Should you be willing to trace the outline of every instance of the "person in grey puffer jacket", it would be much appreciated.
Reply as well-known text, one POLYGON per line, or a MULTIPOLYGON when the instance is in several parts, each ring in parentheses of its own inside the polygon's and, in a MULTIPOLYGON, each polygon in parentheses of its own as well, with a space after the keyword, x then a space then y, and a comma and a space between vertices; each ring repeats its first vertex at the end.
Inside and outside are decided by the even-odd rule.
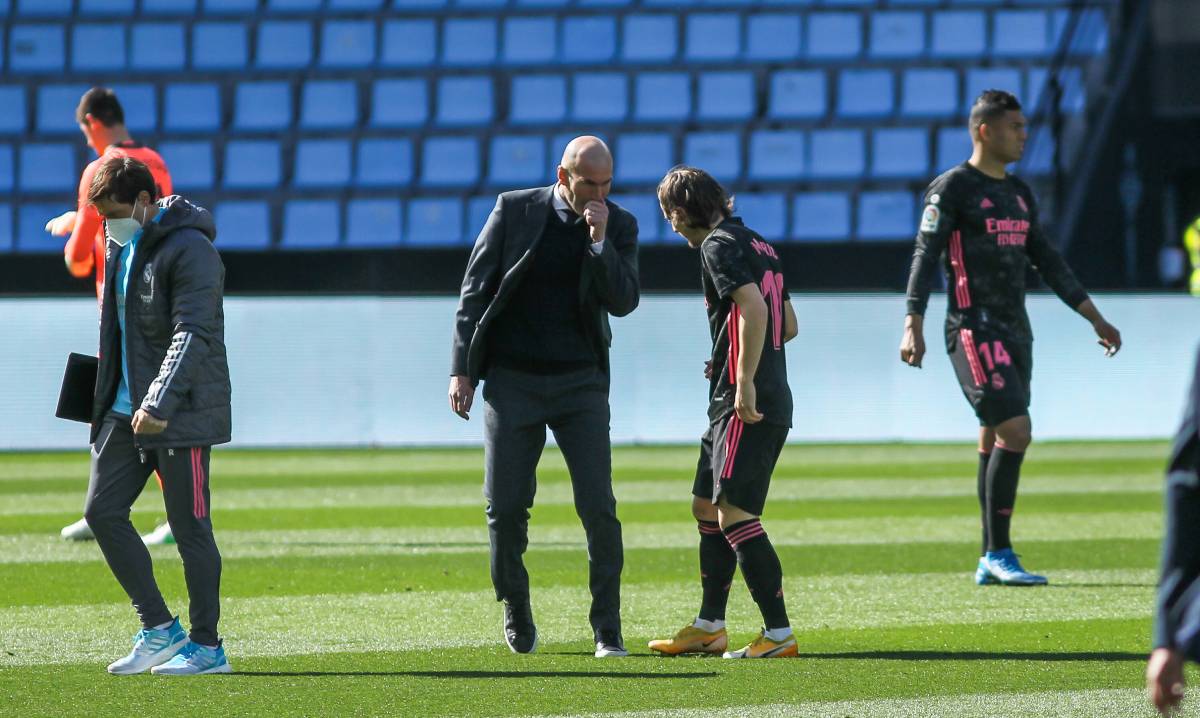
POLYGON ((179 196, 157 198, 155 181, 146 165, 126 156, 107 159, 95 173, 87 199, 106 220, 106 277, 101 309, 99 366, 91 422, 92 464, 85 516, 114 575, 129 596, 143 624, 130 654, 107 667, 114 674, 152 673, 173 675, 230 672, 217 631, 221 561, 209 515, 209 461, 211 446, 231 440, 230 382, 225 348, 222 304, 224 268, 213 242, 216 230, 211 213, 179 196), (161 479, 168 518, 182 558, 190 602, 191 635, 187 635, 167 607, 155 581, 149 553, 129 520, 129 511, 153 470, 161 479))

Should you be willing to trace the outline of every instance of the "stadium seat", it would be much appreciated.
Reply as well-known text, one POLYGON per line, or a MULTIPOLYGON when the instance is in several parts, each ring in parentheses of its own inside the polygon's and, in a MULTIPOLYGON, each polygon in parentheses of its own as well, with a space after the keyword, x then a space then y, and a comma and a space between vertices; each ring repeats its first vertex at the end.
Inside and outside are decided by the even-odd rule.
POLYGON ((849 239, 851 230, 850 203, 848 195, 840 192, 806 192, 795 194, 793 201, 792 229, 789 234, 792 239, 807 241, 844 241, 849 239))
POLYGON ((567 106, 566 81, 564 77, 552 75, 513 76, 510 92, 510 114, 509 121, 514 124, 555 124, 563 121, 566 117, 567 106))
POLYGON ((232 140, 226 143, 223 167, 223 187, 230 189, 258 189, 273 188, 279 185, 281 180, 281 148, 276 140, 232 140))
POLYGON ((6 108, 5 112, 0 114, 0 134, 7 135, 20 135, 25 132, 27 125, 27 106, 25 88, 20 85, 0 85, 0 105, 6 108))
POLYGON ((29 24, 14 24, 9 26, 8 47, 9 51, 8 70, 19 73, 35 73, 60 72, 64 68, 66 52, 63 27, 59 25, 29 24))
POLYGON ((372 90, 372 105, 370 117, 370 126, 378 128, 418 127, 425 124, 429 119, 427 82, 423 79, 387 79, 375 81, 372 90))
POLYGON ((827 114, 826 74, 820 70, 785 70, 772 73, 770 80, 770 89, 767 114, 772 119, 778 120, 799 119, 821 119, 827 114))
POLYGON ((47 220, 60 214, 64 208, 62 202, 44 203, 22 201, 16 206, 17 216, 17 230, 14 240, 14 247, 17 252, 33 254, 55 254, 61 256, 63 249, 63 239, 52 237, 44 228, 47 220))
POLYGON ((851 129, 823 129, 813 131, 810 136, 810 175, 815 178, 828 179, 856 179, 864 174, 866 167, 863 134, 861 130, 851 129))
POLYGON ((690 78, 686 73, 651 72, 637 75, 635 82, 635 120, 642 122, 676 122, 688 119, 691 114, 691 101, 690 78))
POLYGON ((158 127, 158 106, 156 93, 154 85, 148 84, 116 84, 111 87, 121 103, 124 113, 126 127, 134 133, 155 132, 158 127))
POLYGON ((874 58, 914 59, 922 56, 925 51, 925 15, 920 12, 902 11, 888 12, 876 12, 871 15, 869 54, 874 58))
POLYGON ((289 200, 284 206, 281 246, 287 249, 331 249, 341 244, 341 208, 336 200, 289 200))
POLYGON ((89 88, 85 85, 42 85, 37 88, 36 127, 37 133, 41 135, 62 134, 72 135, 72 139, 79 137, 79 127, 75 120, 75 110, 81 97, 89 88))
POLYGON ((449 0, 392 0, 391 7, 400 12, 419 12, 443 9, 449 5, 449 0))
POLYGON ((524 8, 557 8, 567 6, 571 0, 514 0, 517 7, 524 8))
POLYGON ((383 28, 382 50, 380 62, 384 67, 426 67, 432 64, 437 56, 437 33, 436 24, 431 20, 417 19, 409 20, 385 21, 383 28))
POLYGON ((968 112, 975 101, 984 90, 991 89, 1002 89, 1016 94, 1019 98, 1023 98, 1022 78, 1020 70, 1016 68, 999 67, 993 68, 972 67, 967 70, 964 84, 965 90, 964 113, 968 112))
POLYGON ((656 199, 649 194, 610 195, 612 201, 633 214, 638 224, 638 238, 639 244, 652 244, 666 241, 673 237, 682 240, 671 233, 656 199))
MULTIPOLYGON (((1059 79, 1061 96, 1059 106, 1060 110, 1065 113, 1075 113, 1082 112, 1085 106, 1085 96, 1081 67, 1063 67, 1059 79)), ((1027 115, 1033 115, 1040 107, 1048 76, 1047 67, 1033 67, 1028 70, 1027 75, 1026 95, 1020 98, 1027 115)))
POLYGON ((444 64, 452 66, 485 66, 495 62, 497 54, 497 35, 496 20, 489 18, 450 18, 443 23, 443 33, 442 60, 444 64))
POLYGON ((457 188, 475 185, 481 177, 479 140, 474 137, 458 137, 436 136, 425 139, 423 147, 421 173, 421 184, 426 187, 437 188, 457 188))
POLYGON ((628 113, 628 89, 626 76, 618 73, 579 73, 573 78, 572 89, 571 116, 573 120, 583 122, 619 122, 624 120, 628 113))
POLYGON ((725 132, 704 131, 688 133, 684 139, 683 160, 685 164, 703 168, 719 181, 723 183, 737 182, 742 173, 742 154, 740 133, 731 131, 725 132))
POLYGON ((678 54, 678 20, 674 15, 660 14, 629 14, 623 19, 623 40, 621 44, 621 58, 626 62, 643 64, 664 63, 674 60, 678 54))
POLYGON ((287 83, 282 81, 268 81, 264 82, 244 82, 236 86, 233 129, 244 131, 278 130, 288 128, 292 122, 291 89, 287 83))
POLYGON ((860 194, 858 200, 858 219, 856 237, 863 240, 910 240, 916 233, 914 196, 908 192, 884 191, 867 191, 860 194))
POLYGON ((405 138, 395 139, 369 138, 358 141, 355 183, 361 187, 395 187, 408 186, 412 182, 414 161, 412 143, 410 139, 405 138))
POLYGON ((935 12, 933 16, 931 51, 932 56, 938 58, 980 58, 986 50, 985 15, 983 11, 975 10, 952 10, 935 12))
POLYGON ((567 18, 563 21, 560 56, 563 62, 571 64, 598 64, 607 63, 615 59, 617 42, 616 19, 605 16, 577 16, 567 18))
POLYGON ((809 14, 807 22, 807 56, 813 59, 826 60, 848 59, 858 57, 863 50, 861 15, 844 12, 825 12, 809 14))
POLYGON ((750 72, 706 72, 699 75, 698 89, 697 117, 702 120, 721 121, 748 121, 756 115, 756 96, 754 75, 750 72))
POLYGON ((1048 20, 1046 12, 1039 10, 1013 10, 1009 11, 997 11, 993 17, 992 54, 1001 57, 1037 57, 1046 55, 1050 49, 1048 34, 1048 20))
POLYGON ((186 35, 184 25, 180 23, 147 22, 133 24, 131 34, 131 69, 147 72, 170 72, 183 69, 186 63, 186 35))
POLYGON ((78 7, 78 15, 90 17, 114 17, 125 18, 131 16, 135 13, 135 0, 79 0, 78 7))
POLYGON ((259 6, 261 0, 202 0, 206 14, 231 15, 246 15, 255 13, 259 6))
POLYGON ((101 71, 110 71, 124 69, 126 65, 126 38, 125 29, 122 24, 77 24, 73 27, 71 46, 72 68, 78 72, 101 71))
POLYGON ((306 129, 341 129, 352 128, 358 124, 358 95, 356 83, 349 80, 321 80, 307 82, 303 85, 301 101, 300 126, 306 129))
POLYGON ((197 0, 142 0, 141 5, 142 15, 169 15, 194 16, 196 12, 197 0))
POLYGON ((1053 170, 1056 142, 1052 133, 1044 127, 1033 126, 1029 133, 1029 137, 1025 147, 1025 152, 1018 169, 1019 173, 1031 176, 1039 176, 1048 174, 1053 170))
POLYGON ((872 136, 871 169, 872 176, 878 178, 902 178, 913 179, 928 178, 930 161, 929 134, 927 128, 879 128, 874 131, 872 136))
POLYGON ((735 214, 742 218, 747 227, 755 231, 768 241, 776 241, 784 239, 787 235, 787 203, 783 193, 742 193, 735 196, 735 214))
POLYGON ((266 4, 269 11, 279 13, 311 15, 315 15, 321 6, 322 0, 267 0, 266 4))
POLYGON ((454 0, 453 3, 456 8, 475 10, 483 9, 488 10, 497 10, 502 9, 509 4, 509 0, 454 0))
POLYGON ((503 60, 510 65, 535 65, 552 63, 557 56, 557 31, 555 19, 549 16, 537 17, 511 17, 504 20, 503 37, 503 60))
POLYGON ((157 149, 170 171, 173 189, 177 191, 204 190, 211 190, 215 183, 215 170, 212 144, 207 141, 168 141, 160 144, 157 149))
POLYGON ((495 195, 482 195, 469 198, 467 202, 467 218, 464 230, 464 241, 473 242, 485 225, 496 204, 497 199, 495 195))
POLYGON ((1065 8, 1052 11, 1051 30, 1052 37, 1051 48, 1056 50, 1061 42, 1071 13, 1075 12, 1079 13, 1069 50, 1071 54, 1077 56, 1103 53, 1108 47, 1108 28, 1103 9, 1090 9, 1074 10, 1065 8))
POLYGON ((399 245, 401 241, 402 219, 401 202, 395 199, 353 199, 346 203, 346 235, 347 245, 353 247, 382 247, 399 245))
POLYGON ((490 146, 488 180, 489 184, 508 187, 540 185, 551 183, 553 176, 553 165, 547 160, 545 139, 541 136, 523 136, 501 135, 492 138, 490 146))
POLYGON ((665 133, 627 133, 619 136, 615 145, 614 158, 616 182, 620 184, 657 183, 668 170, 676 164, 672 137, 665 133))
POLYGON ((0 144, 0 192, 11 193, 15 189, 14 166, 15 165, 13 147, 9 144, 0 144))
POLYGON ((14 243, 13 228, 13 213, 11 205, 4 203, 0 203, 0 251, 10 251, 13 247, 14 243))
POLYGON ((215 206, 214 217, 218 230, 215 246, 222 253, 228 250, 264 250, 270 248, 271 234, 270 209, 266 202, 255 201, 222 200, 215 206))
POLYGON ((960 126, 949 126, 938 129, 936 135, 936 157, 933 173, 939 174, 966 161, 971 156, 973 149, 972 143, 967 128, 960 126))
POLYGON ((258 27, 257 39, 256 66, 265 69, 295 69, 307 67, 312 62, 312 50, 313 36, 311 23, 304 21, 282 21, 272 20, 261 22, 258 27))
POLYGON ((894 79, 891 71, 887 69, 849 69, 839 72, 837 112, 838 117, 857 118, 875 118, 889 116, 894 110, 894 79))
POLYGON ((406 229, 404 233, 404 243, 409 246, 452 246, 464 244, 463 209, 462 200, 455 198, 415 198, 408 203, 406 229))
POLYGON ((165 108, 163 126, 169 132, 212 132, 220 129, 221 115, 221 100, 218 85, 209 83, 187 84, 171 84, 166 84, 164 100, 165 108))
POLYGON ((741 55, 741 23, 739 15, 735 13, 694 13, 686 15, 686 32, 685 59, 689 62, 725 62, 737 60, 741 55))
POLYGON ((901 82, 901 100, 900 113, 906 117, 936 117, 957 116, 961 107, 958 95, 958 76, 955 70, 942 68, 910 68, 903 71, 901 82))
POLYGON ((748 179, 752 181, 792 181, 804 177, 806 173, 805 158, 805 133, 794 130, 758 130, 750 134, 748 179))
POLYGON ((249 62, 248 32, 246 25, 239 22, 197 22, 192 27, 192 68, 199 70, 228 70, 244 68, 249 62))
POLYGON ((332 20, 323 22, 321 36, 321 48, 319 62, 322 67, 359 69, 368 67, 375 61, 375 42, 376 32, 375 23, 370 20, 332 20))
POLYGON ((493 91, 490 76, 473 76, 469 77, 453 76, 439 78, 437 86, 437 123, 444 126, 480 126, 488 124, 493 119, 493 91))
POLYGON ((745 59, 756 62, 796 60, 800 55, 802 22, 798 14, 759 13, 750 15, 747 19, 745 59))
POLYGON ((307 139, 296 142, 295 152, 295 165, 292 179, 295 187, 302 188, 327 187, 342 187, 348 185, 351 179, 351 144, 349 139, 307 139))
POLYGON ((384 4, 384 0, 327 0, 326 8, 331 13, 345 12, 354 13, 374 13, 380 10, 384 4))
POLYGON ((19 145, 19 184, 23 192, 71 192, 77 188, 79 168, 76 164, 76 152, 73 145, 65 143, 27 143, 19 145))
POLYGON ((16 14, 25 17, 64 17, 71 15, 73 0, 16 0, 16 14))

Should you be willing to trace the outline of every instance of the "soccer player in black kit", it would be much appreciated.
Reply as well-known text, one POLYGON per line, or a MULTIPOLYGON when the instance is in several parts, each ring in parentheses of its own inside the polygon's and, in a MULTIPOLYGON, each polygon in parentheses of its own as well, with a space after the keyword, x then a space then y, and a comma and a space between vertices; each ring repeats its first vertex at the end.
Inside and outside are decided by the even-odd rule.
POLYGON ((783 345, 797 334, 797 322, 783 278, 781 263, 774 249, 732 214, 732 202, 722 186, 702 170, 681 165, 669 171, 657 187, 660 205, 673 230, 701 251, 703 288, 714 349, 704 373, 710 381, 709 427, 702 438, 691 506, 699 527, 702 603, 697 619, 669 639, 650 641, 649 648, 662 654, 723 653, 725 658, 767 658, 795 656, 798 648, 785 611, 780 561, 760 521, 772 473, 791 425, 792 405, 783 345), (754 641, 739 651, 726 651, 725 610, 734 573, 738 565, 764 620, 764 629, 754 641))
POLYGON ((927 190, 908 283, 906 320, 900 348, 901 361, 920 368, 925 351, 923 324, 931 278, 943 256, 947 280, 948 309, 945 327, 946 348, 964 394, 980 420, 977 489, 983 524, 983 551, 975 576, 977 584, 1042 585, 1047 578, 1025 571, 1013 551, 1009 531, 1021 464, 1031 439, 1029 407, 1033 336, 1024 305, 1027 266, 1031 263, 1060 299, 1090 322, 1109 357, 1121 347, 1121 333, 1102 316, 1041 227, 1033 193, 1024 182, 1006 172, 1006 166, 1021 159, 1026 137, 1026 123, 1017 98, 1005 91, 987 90, 975 101, 968 121, 974 149, 971 158, 934 179, 927 190))

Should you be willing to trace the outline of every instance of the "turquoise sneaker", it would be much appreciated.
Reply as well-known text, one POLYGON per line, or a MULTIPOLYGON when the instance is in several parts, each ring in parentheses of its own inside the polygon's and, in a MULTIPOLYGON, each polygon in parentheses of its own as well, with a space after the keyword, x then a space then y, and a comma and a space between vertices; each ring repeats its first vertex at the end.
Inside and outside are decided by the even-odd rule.
POLYGON ((988 568, 986 557, 980 557, 975 574, 975 581, 977 585, 990 585, 997 584, 998 581, 988 568))
POLYGON ((186 646, 173 657, 170 661, 152 668, 151 672, 156 675, 194 675, 224 673, 231 673, 232 669, 228 661, 222 646, 209 648, 190 641, 186 646))
POLYGON ((189 640, 176 617, 168 628, 159 630, 149 629, 142 629, 135 635, 133 650, 126 656, 110 664, 107 668, 108 672, 115 675, 131 675, 144 672, 169 661, 189 644, 189 640))
POLYGON ((1023 586, 1046 585, 1048 582, 1047 577, 1030 573, 1023 568, 1012 549, 1008 548, 997 552, 988 552, 980 564, 985 565, 995 580, 1004 585, 1023 586))

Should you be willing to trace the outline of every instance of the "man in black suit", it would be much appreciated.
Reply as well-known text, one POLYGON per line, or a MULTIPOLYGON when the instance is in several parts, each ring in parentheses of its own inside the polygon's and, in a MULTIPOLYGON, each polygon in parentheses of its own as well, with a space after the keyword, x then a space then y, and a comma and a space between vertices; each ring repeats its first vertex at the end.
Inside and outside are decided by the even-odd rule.
POLYGON ((567 144, 553 186, 502 193, 478 237, 467 266, 455 320, 449 399, 452 411, 467 420, 478 381, 483 380, 485 435, 485 492, 491 549, 491 573, 498 601, 504 601, 504 636, 513 652, 532 653, 539 641, 530 606, 528 574, 522 561, 536 486, 535 471, 550 427, 565 458, 571 476, 576 509, 587 535, 592 601, 590 616, 598 657, 627 656, 621 634, 619 598, 623 551, 612 486, 609 426, 609 315, 624 316, 635 310, 639 300, 636 221, 630 213, 606 199, 612 184, 613 162, 607 146, 597 138, 583 135, 567 144))

